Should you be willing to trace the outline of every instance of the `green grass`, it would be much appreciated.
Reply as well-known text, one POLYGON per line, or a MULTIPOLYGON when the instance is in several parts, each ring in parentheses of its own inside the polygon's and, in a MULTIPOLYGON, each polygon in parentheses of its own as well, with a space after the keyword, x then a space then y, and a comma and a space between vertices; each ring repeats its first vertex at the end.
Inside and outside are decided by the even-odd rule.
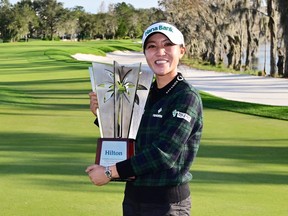
POLYGON ((246 114, 259 116, 276 119, 284 120, 288 120, 288 106, 274 106, 257 104, 242 102, 231 101, 221 98, 213 96, 207 93, 201 92, 201 96, 203 100, 203 104, 206 108, 210 108, 235 112, 246 114))
MULTIPOLYGON (((96 143, 99 132, 93 125, 93 116, 89 110, 89 101, 88 92, 91 90, 88 69, 91 63, 74 61, 69 55, 76 53, 87 53, 103 55, 107 51, 119 49, 141 50, 140 45, 129 41, 103 41, 79 43, 73 42, 52 42, 37 41, 29 43, 0 44, 0 189, 0 203, 1 215, 7 216, 48 215, 73 215, 77 216, 104 215, 121 215, 121 204, 123 196, 124 183, 115 182, 103 187, 96 187, 92 185, 84 171, 87 165, 94 162, 96 143)), ((266 106, 228 101, 203 93, 204 113, 204 129, 202 141, 198 156, 191 170, 194 178, 190 185, 192 190, 193 207, 192 211, 193 215, 212 216, 266 216, 271 215, 284 216, 288 211, 286 203, 288 199, 287 146, 288 140, 287 107, 266 106)))
POLYGON ((204 61, 200 59, 188 59, 186 55, 181 61, 182 63, 194 68, 196 68, 202 70, 214 71, 219 72, 223 72, 237 74, 246 74, 255 75, 259 76, 259 74, 262 75, 262 71, 250 69, 244 69, 244 65, 241 70, 236 70, 232 68, 228 68, 223 62, 216 65, 214 66, 209 64, 211 63, 204 61))

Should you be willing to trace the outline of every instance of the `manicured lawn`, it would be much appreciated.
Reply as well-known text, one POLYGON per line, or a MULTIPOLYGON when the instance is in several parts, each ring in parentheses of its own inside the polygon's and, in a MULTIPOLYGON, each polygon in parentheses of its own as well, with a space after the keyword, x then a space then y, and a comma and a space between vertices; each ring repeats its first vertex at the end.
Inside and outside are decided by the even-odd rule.
MULTIPOLYGON (((44 215, 59 216, 122 215, 121 208, 124 184, 116 181, 100 188, 92 185, 84 171, 87 165, 94 163, 96 140, 100 133, 93 123, 93 117, 89 110, 89 102, 88 93, 91 89, 87 67, 91 64, 84 62, 76 62, 70 58, 70 54, 78 53, 104 54, 104 52, 127 47, 132 50, 141 50, 140 45, 126 41, 92 42, 81 43, 71 42, 42 42, 37 41, 29 43, 0 44, 0 190, 0 203, 1 215, 10 216, 44 215)), ((252 104, 241 104, 212 97, 203 93, 205 109, 205 124, 203 137, 198 156, 191 170, 194 178, 191 184, 194 216, 238 216, 269 216, 273 215, 282 216, 287 215, 288 183, 287 159, 288 151, 288 121, 273 119, 286 114, 287 107, 256 107, 252 104), (223 103, 230 111, 214 109, 223 103), (250 113, 251 107, 254 115, 239 114, 233 111, 250 113), (259 117, 263 112, 268 113, 268 118, 259 117), (276 116, 269 115, 276 112, 276 116)))
POLYGON ((241 215, 250 216, 286 215, 288 208, 284 203, 288 198, 287 189, 288 174, 287 171, 288 137, 287 132, 288 126, 287 121, 282 121, 229 112, 207 109, 205 111, 205 128, 202 143, 198 157, 192 169, 194 180, 191 184, 194 199, 194 207, 192 212, 196 215, 206 216, 211 215, 241 215))

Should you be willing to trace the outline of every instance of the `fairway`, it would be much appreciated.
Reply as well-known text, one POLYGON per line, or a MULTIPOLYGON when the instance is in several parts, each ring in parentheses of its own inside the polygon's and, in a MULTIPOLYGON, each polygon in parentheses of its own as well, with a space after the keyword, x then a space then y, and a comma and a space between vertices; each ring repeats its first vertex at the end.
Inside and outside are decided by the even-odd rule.
MULTIPOLYGON (((111 41, 101 41, 80 43, 74 42, 56 42, 34 41, 28 43, 0 44, 0 192, 0 209, 3 216, 18 216, 37 215, 58 216, 122 215, 121 205, 123 196, 124 183, 114 182, 102 187, 94 187, 84 171, 94 161, 96 144, 99 131, 93 124, 94 119, 89 110, 89 97, 90 85, 88 69, 91 63, 74 61, 69 55, 77 53, 88 53, 102 55, 106 52, 120 49, 141 50, 141 45, 128 41, 111 41)), ((192 190, 192 216, 287 216, 288 182, 287 156, 288 152, 288 121, 266 118, 214 109, 204 107, 204 133, 198 156, 191 170, 194 178, 190 185, 192 190)))

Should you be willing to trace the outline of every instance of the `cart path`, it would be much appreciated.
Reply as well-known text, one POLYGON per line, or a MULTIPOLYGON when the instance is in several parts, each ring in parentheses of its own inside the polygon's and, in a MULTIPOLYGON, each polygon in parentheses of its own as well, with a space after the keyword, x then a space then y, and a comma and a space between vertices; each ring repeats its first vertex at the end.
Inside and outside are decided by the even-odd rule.
MULTIPOLYGON (((288 79, 284 79, 267 77, 262 77, 249 75, 224 73, 218 72, 199 70, 187 67, 188 66, 180 66, 179 69, 185 78, 197 89, 206 92, 215 96, 230 100, 237 101, 279 106, 288 106, 288 79)), ((72 56, 76 59, 82 61, 98 62, 112 64, 114 60, 121 64, 132 64, 142 62, 143 67, 148 68, 144 55, 140 52, 122 51, 115 51, 117 52, 107 53, 106 57, 87 54, 76 54, 72 56)))

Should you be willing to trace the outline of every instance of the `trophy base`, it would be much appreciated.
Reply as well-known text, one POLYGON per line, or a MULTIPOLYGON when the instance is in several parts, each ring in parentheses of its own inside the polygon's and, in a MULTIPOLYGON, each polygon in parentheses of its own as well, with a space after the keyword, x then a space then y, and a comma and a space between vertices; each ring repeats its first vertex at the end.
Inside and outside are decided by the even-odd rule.
MULTIPOLYGON (((119 162, 130 158, 131 157, 135 155, 135 140, 131 139, 119 138, 99 138, 97 144, 96 153, 95 164, 97 164, 103 166, 110 166, 114 165, 119 162)), ((118 179, 113 179, 113 181, 130 181, 133 179, 124 179, 116 178, 118 179)))

